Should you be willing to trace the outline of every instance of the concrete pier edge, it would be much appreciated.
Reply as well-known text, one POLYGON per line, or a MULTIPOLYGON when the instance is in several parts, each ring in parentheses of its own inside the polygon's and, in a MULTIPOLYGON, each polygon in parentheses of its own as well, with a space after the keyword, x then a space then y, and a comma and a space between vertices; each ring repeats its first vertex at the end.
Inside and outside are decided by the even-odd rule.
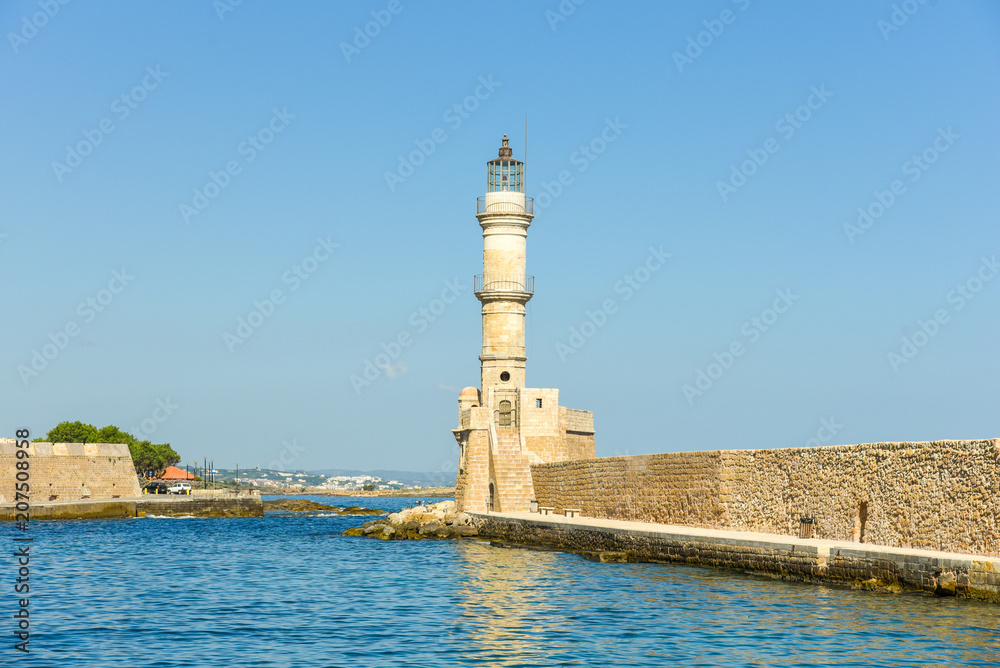
POLYGON ((524 512, 469 512, 477 527, 480 538, 505 543, 583 553, 600 561, 664 562, 723 568, 785 580, 889 592, 914 591, 1000 603, 1000 557, 893 547, 847 541, 808 539, 774 534, 728 531, 694 527, 555 515, 542 515, 524 512))
MULTIPOLYGON (((263 517, 263 502, 260 494, 209 494, 187 495, 145 495, 134 497, 103 499, 86 499, 30 504, 30 520, 110 519, 115 518, 142 517, 146 515, 212 517, 263 517)), ((0 521, 14 521, 17 514, 14 504, 1 504, 0 509, 0 521)))

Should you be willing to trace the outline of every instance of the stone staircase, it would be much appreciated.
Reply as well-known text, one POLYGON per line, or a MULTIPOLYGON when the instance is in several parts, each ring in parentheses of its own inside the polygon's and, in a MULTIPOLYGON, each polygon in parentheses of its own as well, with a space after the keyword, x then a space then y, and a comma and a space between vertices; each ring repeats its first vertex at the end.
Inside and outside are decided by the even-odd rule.
POLYGON ((495 429, 496 445, 495 454, 503 456, 521 455, 521 443, 519 434, 516 429, 502 428, 495 429))
POLYGON ((495 510, 506 512, 526 511, 529 507, 529 501, 533 498, 533 485, 530 466, 530 458, 522 453, 521 439, 516 429, 497 428, 491 434, 495 439, 493 451, 495 477, 499 493, 498 506, 495 510))

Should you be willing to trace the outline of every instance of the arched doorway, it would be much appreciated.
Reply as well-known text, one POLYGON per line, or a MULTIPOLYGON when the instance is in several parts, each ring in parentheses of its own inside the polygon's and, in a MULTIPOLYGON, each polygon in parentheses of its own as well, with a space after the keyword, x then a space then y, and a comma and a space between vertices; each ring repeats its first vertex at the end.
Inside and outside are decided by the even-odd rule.
POLYGON ((492 482, 489 485, 488 511, 493 511, 495 508, 495 488, 492 482))
POLYGON ((502 400, 499 404, 499 426, 512 426, 512 403, 508 400, 502 400))

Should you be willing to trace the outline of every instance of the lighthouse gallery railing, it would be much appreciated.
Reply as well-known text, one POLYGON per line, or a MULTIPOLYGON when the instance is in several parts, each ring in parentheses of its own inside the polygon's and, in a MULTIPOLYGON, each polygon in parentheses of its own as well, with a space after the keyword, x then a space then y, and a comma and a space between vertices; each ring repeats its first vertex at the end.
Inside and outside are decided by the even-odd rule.
POLYGON ((523 205, 519 202, 506 201, 502 200, 488 202, 484 196, 477 199, 477 214, 533 214, 533 198, 525 196, 523 205))
POLYGON ((525 275, 519 276, 493 275, 476 275, 474 278, 474 293, 495 291, 520 292, 534 293, 534 277, 525 275))

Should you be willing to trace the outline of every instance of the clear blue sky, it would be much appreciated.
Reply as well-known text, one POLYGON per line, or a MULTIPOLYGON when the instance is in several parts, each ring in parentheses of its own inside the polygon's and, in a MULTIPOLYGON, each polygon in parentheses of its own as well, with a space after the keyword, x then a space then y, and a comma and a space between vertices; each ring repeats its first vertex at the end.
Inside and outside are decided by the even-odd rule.
POLYGON ((1000 253, 1000 6, 993 2, 798 2, 606 3, 537 2, 479 3, 239 3, 66 3, 15 0, 1 4, 0 260, 4 269, 0 297, 0 435, 27 425, 39 436, 63 419, 114 425, 172 444, 186 461, 212 456, 218 466, 263 466, 282 457, 293 467, 454 471, 458 390, 477 383, 481 322, 470 278, 481 271, 482 241, 474 209, 503 132, 522 158, 525 114, 529 117, 528 190, 540 206, 529 234, 528 270, 537 278, 528 323, 528 385, 560 388, 563 405, 595 411, 598 455, 1000 436, 1000 276, 991 264, 1000 253), (350 379, 401 335, 410 343, 357 392, 350 379), (239 318, 258 323, 248 338, 240 338, 239 318), (455 280, 457 300, 436 303, 455 280), (651 246, 671 257, 649 261, 651 246), (594 314, 610 299, 612 314, 594 314), (281 304, 262 304, 277 290, 281 304))

